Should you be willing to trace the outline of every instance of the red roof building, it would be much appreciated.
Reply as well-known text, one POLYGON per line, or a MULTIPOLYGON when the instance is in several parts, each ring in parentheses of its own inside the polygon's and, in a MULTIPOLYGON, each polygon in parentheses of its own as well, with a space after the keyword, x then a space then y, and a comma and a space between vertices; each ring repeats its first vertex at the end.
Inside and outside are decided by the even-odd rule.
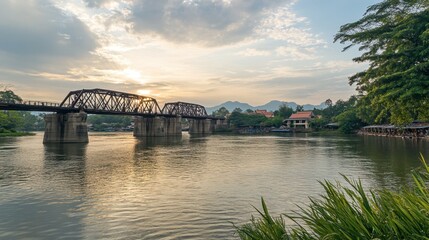
POLYGON ((315 116, 312 111, 301 111, 303 112, 298 112, 293 114, 287 119, 284 121, 286 122, 288 127, 293 128, 305 128, 305 129, 309 128, 309 123, 315 116))
POLYGON ((270 118, 274 117, 274 113, 273 112, 269 112, 266 110, 255 110, 254 114, 255 112, 255 114, 259 114, 263 115, 268 118, 270 118))

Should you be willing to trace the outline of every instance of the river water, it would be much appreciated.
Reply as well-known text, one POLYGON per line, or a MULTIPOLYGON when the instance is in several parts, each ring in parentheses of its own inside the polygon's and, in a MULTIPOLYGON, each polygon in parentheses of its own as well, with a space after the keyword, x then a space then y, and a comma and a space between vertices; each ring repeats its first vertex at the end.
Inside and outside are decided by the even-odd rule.
POLYGON ((429 141, 394 138, 348 136, 294 135, 254 136, 215 135, 194 137, 184 133, 181 138, 157 138, 149 140, 132 138, 132 133, 90 133, 90 144, 42 145, 43 133, 38 133, 34 136, 0 139, 0 239, 214 239, 237 239, 232 223, 239 224, 246 222, 255 211, 251 205, 260 207, 260 196, 264 197, 273 215, 297 210, 297 205, 307 204, 309 196, 316 197, 323 191, 318 181, 324 179, 341 181, 341 173, 353 178, 360 178, 367 188, 398 188, 410 182, 410 170, 420 166, 418 158, 420 151, 429 159, 429 141))

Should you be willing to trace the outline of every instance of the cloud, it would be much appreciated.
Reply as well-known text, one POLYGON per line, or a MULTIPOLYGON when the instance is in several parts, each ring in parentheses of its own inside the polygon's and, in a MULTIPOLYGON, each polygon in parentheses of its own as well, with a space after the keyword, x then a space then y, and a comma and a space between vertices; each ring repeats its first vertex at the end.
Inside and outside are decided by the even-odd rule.
POLYGON ((122 67, 117 63, 116 59, 110 58, 100 50, 101 48, 100 38, 90 30, 88 26, 75 15, 71 13, 58 8, 50 0, 32 0, 30 1, 0 1, 0 60, 2 64, 0 74, 9 76, 9 79, 2 79, 1 82, 18 84, 18 79, 25 76, 29 85, 34 86, 40 83, 41 79, 51 81, 52 87, 64 81, 75 82, 118 82, 118 78, 112 74, 107 74, 106 70, 119 72, 122 67))
POLYGON ((275 51, 277 55, 287 57, 288 59, 295 60, 313 60, 318 58, 315 54, 315 49, 313 48, 302 48, 291 46, 283 46, 282 47, 278 47, 275 51))
POLYGON ((179 43, 187 43, 198 44, 204 46, 219 46, 231 44, 239 42, 247 38, 253 34, 255 29, 260 23, 265 16, 266 9, 272 9, 291 1, 285 0, 238 0, 234 1, 218 0, 204 1, 206 0, 159 0, 155 1, 149 0, 134 0, 130 6, 131 14, 126 17, 127 21, 132 24, 132 29, 135 33, 160 37, 169 41, 179 43))
POLYGON ((327 43, 317 35, 312 33, 311 30, 307 26, 307 19, 303 17, 299 17, 292 11, 290 7, 281 7, 267 12, 267 16, 255 30, 260 36, 277 40, 285 41, 289 44, 306 47, 315 46, 322 46, 327 43))
POLYGON ((248 48, 243 51, 238 52, 237 55, 252 57, 253 56, 268 56, 272 54, 268 51, 259 50, 251 48, 248 48))
POLYGON ((87 59, 94 56, 90 53, 97 48, 98 44, 96 38, 83 23, 74 16, 68 15, 51 5, 49 1, 37 0, 30 1, 0 1, 0 58, 4 64, 17 68, 24 68, 28 69, 41 67, 47 69, 71 64, 78 59, 87 59))
POLYGON ((92 8, 96 7, 98 7, 96 8, 101 7, 112 2, 115 2, 112 0, 84 0, 84 1, 87 5, 87 6, 92 8))

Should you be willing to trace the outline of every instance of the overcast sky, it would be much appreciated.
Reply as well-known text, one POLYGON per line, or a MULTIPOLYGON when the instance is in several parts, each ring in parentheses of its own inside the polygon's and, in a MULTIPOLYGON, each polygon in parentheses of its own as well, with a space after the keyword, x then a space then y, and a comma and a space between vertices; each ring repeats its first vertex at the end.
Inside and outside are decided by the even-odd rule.
POLYGON ((246 102, 252 105, 261 105, 271 100, 294 101, 301 104, 307 103, 318 104, 329 98, 333 100, 344 99, 355 93, 354 86, 349 86, 347 77, 366 67, 352 62, 352 58, 360 53, 355 49, 341 53, 343 45, 333 42, 333 37, 341 25, 357 20, 363 15, 367 7, 378 1, 372 0, 121 0, 0 0, 0 84, 9 87, 24 99, 60 102, 69 91, 86 88, 102 88, 128 92, 154 97, 160 102, 179 101, 193 102, 207 106, 213 106, 228 100, 246 102))

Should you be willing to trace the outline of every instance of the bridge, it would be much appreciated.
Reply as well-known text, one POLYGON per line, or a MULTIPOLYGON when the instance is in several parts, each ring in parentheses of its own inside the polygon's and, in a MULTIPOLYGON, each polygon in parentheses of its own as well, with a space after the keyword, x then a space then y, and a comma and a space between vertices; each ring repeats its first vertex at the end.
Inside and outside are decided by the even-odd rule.
POLYGON ((49 143, 88 142, 88 137, 86 119, 87 114, 129 115, 134 117, 134 136, 139 137, 153 137, 181 135, 182 128, 181 123, 181 118, 187 118, 190 124, 189 131, 192 134, 201 134, 210 133, 218 127, 225 124, 224 119, 209 116, 203 106, 191 103, 179 102, 166 103, 161 109, 155 98, 128 93, 103 89, 84 89, 69 92, 61 103, 57 103, 38 101, 0 101, 0 110, 9 110, 51 112, 55 114, 45 115, 45 126, 44 143, 49 143))

